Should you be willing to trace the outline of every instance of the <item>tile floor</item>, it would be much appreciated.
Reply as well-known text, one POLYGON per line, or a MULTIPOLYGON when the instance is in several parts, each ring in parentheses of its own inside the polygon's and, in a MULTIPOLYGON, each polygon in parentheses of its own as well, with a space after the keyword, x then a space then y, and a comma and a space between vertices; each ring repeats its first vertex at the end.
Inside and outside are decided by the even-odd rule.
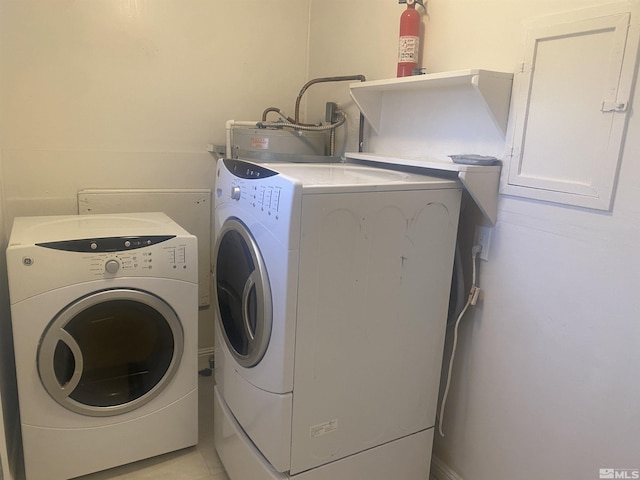
POLYGON ((214 447, 213 432, 213 376, 205 377, 199 375, 199 442, 196 446, 112 469, 80 477, 76 480, 109 480, 113 479, 122 480, 229 480, 226 474, 214 447))

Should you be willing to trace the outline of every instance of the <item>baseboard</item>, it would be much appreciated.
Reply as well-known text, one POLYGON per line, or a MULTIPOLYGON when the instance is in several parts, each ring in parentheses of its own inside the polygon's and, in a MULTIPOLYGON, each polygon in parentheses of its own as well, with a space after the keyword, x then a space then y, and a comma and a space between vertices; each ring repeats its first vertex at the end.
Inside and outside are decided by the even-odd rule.
POLYGON ((211 364, 210 361, 213 357, 214 353, 214 347, 207 347, 206 348, 202 348, 198 350, 198 371, 208 368, 211 368, 211 364))
POLYGON ((463 480, 460 476, 441 460, 432 455, 431 464, 430 480, 463 480))

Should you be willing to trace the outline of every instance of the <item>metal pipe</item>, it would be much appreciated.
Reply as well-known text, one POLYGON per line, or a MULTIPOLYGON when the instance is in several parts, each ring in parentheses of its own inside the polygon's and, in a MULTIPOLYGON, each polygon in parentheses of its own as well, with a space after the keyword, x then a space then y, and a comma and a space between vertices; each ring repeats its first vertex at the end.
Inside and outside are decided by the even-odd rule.
POLYGON ((363 152, 364 150, 364 123, 365 119, 363 113, 362 115, 362 111, 359 116, 359 127, 358 148, 358 152, 363 152))
POLYGON ((269 107, 265 109, 262 115, 262 121, 266 121, 267 117, 267 114, 270 112, 275 112, 280 113, 280 109, 276 107, 269 107))
MULTIPOLYGON (((366 77, 360 74, 360 75, 341 76, 329 77, 323 77, 311 80, 304 85, 300 91, 296 100, 295 109, 295 117, 292 123, 299 124, 299 110, 301 99, 306 90, 311 86, 318 83, 336 82, 343 81, 358 81, 362 82, 366 81, 366 77)), ((358 138, 358 152, 364 152, 364 115, 360 112, 358 138)))
POLYGON ((335 154, 335 129, 332 129, 330 132, 330 138, 329 153, 332 158, 335 154))
POLYGON ((346 76, 324 77, 313 79, 307 82, 301 89, 296 100, 295 106, 294 121, 293 123, 299 124, 299 110, 301 99, 303 95, 309 87, 315 84, 320 83, 334 82, 345 81, 366 81, 365 75, 349 75, 351 76, 346 76))
POLYGON ((313 125, 297 124, 290 122, 286 121, 272 122, 259 122, 255 125, 259 128, 290 128, 294 130, 309 131, 322 131, 333 130, 345 123, 346 117, 343 112, 340 112, 341 116, 340 120, 335 123, 330 124, 326 125, 313 125))
POLYGON ((267 116, 269 112, 276 112, 280 118, 284 120, 285 121, 293 122, 295 121, 291 118, 287 116, 277 107, 267 107, 269 108, 265 109, 262 115, 262 120, 263 122, 267 120, 267 116))

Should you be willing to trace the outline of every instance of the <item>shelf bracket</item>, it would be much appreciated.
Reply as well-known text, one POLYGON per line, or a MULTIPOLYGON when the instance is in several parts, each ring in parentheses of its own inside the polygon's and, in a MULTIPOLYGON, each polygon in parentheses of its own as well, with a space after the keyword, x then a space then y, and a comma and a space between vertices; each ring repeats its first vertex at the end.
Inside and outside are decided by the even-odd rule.
POLYGON ((470 195, 479 208, 492 225, 495 225, 497 220, 497 209, 499 181, 499 172, 465 171, 459 171, 458 177, 465 189, 470 195))

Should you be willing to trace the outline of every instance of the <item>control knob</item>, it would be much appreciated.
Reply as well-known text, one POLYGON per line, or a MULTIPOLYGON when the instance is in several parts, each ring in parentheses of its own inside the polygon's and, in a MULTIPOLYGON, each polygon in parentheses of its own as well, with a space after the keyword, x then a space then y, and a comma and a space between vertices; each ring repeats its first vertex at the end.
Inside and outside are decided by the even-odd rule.
POLYGON ((240 200, 241 196, 241 188, 238 186, 232 186, 231 191, 231 199, 236 200, 240 200))
POLYGON ((111 259, 112 260, 108 260, 105 264, 105 271, 108 273, 114 274, 119 270, 120 266, 119 262, 117 260, 111 259))

